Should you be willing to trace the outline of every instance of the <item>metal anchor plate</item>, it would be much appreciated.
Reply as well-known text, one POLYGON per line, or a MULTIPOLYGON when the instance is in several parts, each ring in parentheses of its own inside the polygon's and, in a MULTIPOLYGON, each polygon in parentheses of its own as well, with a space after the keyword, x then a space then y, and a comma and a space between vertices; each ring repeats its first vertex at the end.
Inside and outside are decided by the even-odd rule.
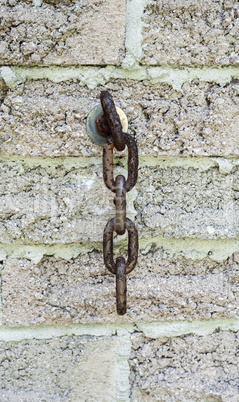
MULTIPOLYGON (((93 142, 101 146, 103 146, 108 138, 105 136, 100 135, 97 129, 96 124, 96 120, 103 112, 102 106, 100 105, 96 105, 90 112, 87 117, 86 125, 86 129, 87 133, 93 142)), ((128 123, 127 118, 124 112, 117 106, 116 105, 116 110, 120 118, 120 119, 122 126, 123 132, 127 133, 128 129, 128 123)))

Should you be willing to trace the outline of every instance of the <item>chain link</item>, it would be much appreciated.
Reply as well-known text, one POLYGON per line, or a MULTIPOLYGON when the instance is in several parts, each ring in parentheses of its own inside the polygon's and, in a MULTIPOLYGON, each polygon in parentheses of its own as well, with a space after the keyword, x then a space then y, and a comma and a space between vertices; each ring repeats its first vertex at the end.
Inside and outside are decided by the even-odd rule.
POLYGON ((125 233, 126 227, 125 229, 126 213, 126 184, 125 177, 122 175, 118 175, 116 178, 116 195, 114 201, 116 208, 116 216, 115 221, 114 230, 118 235, 122 235, 125 233))
MULTIPOLYGON (((130 273, 134 269, 137 262, 138 252, 138 236, 137 229, 133 221, 126 217, 125 224, 126 228, 128 232, 128 258, 126 264, 126 274, 130 273)), ((116 266, 113 257, 113 233, 115 225, 115 219, 117 218, 112 218, 106 225, 104 230, 103 239, 103 247, 104 263, 108 270, 114 274, 116 274, 116 266)))
POLYGON ((123 315, 126 313, 127 299, 127 293, 126 272, 125 261, 124 257, 118 257, 116 260, 116 285, 117 305, 117 312, 119 315, 123 315))
POLYGON ((122 133, 122 127, 121 122, 114 103, 113 99, 108 91, 102 91, 100 95, 100 98, 103 111, 108 127, 109 127, 109 131, 113 139, 115 148, 119 151, 123 151, 125 147, 125 144, 124 139, 122 133))
POLYGON ((116 110, 114 102, 108 91, 102 91, 100 97, 103 110, 103 115, 97 120, 97 128, 100 129, 101 133, 110 134, 104 146, 103 153, 103 175, 105 184, 111 191, 115 193, 115 197, 114 201, 116 208, 116 217, 107 222, 103 236, 103 252, 105 265, 110 272, 116 275, 116 286, 117 312, 120 316, 126 313, 126 275, 134 269, 137 262, 138 254, 138 233, 134 222, 126 217, 126 192, 130 191, 135 186, 138 175, 138 152, 137 145, 133 137, 126 133, 122 133, 122 126, 116 110), (114 180, 113 167, 113 149, 115 148, 119 151, 124 150, 126 144, 128 151, 128 172, 127 181, 123 175, 118 175, 114 180), (127 261, 122 257, 118 257, 115 264, 113 253, 113 234, 114 230, 118 235, 123 235, 127 229, 128 235, 128 257, 127 261))
MULTIPOLYGON (((138 175, 138 152, 137 145, 133 137, 126 133, 122 133, 125 143, 128 148, 128 176, 126 182, 126 192, 130 191, 135 185, 137 181, 138 175)), ((112 192, 116 192, 116 183, 113 176, 113 157, 114 141, 112 137, 109 137, 104 146, 103 151, 103 175, 105 184, 112 192)))

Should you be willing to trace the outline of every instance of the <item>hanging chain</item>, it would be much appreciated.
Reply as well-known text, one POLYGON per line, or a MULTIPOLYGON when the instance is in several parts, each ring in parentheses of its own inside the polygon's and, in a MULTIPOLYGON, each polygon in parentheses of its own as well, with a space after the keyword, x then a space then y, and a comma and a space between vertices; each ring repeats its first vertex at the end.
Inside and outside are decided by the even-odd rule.
POLYGON ((103 252, 105 265, 110 272, 116 275, 116 290, 117 312, 120 316, 126 314, 126 275, 134 269, 137 262, 138 252, 138 233, 134 222, 126 217, 126 193, 132 189, 136 183, 138 174, 138 152, 137 145, 133 137, 128 134, 122 132, 122 127, 120 119, 117 113, 113 99, 108 91, 103 91, 100 96, 103 112, 96 121, 97 130, 103 135, 109 135, 103 149, 103 175, 105 184, 115 195, 116 216, 107 223, 103 235, 103 252), (123 175, 118 175, 114 180, 113 169, 113 149, 115 148, 119 151, 124 150, 126 144, 128 151, 128 174, 127 181, 123 175), (118 235, 123 235, 127 229, 128 235, 128 258, 126 262, 124 257, 118 257, 114 263, 113 255, 113 234, 114 230, 118 235))

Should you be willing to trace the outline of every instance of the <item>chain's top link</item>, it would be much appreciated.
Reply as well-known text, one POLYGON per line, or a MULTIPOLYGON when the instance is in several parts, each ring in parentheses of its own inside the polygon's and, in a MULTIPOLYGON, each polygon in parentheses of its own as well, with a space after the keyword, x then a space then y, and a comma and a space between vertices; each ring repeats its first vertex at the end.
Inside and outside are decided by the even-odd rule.
POLYGON ((108 124, 112 138, 113 138, 114 145, 117 150, 120 151, 124 150, 125 146, 124 137, 123 135, 121 122, 118 114, 112 97, 108 91, 102 91, 100 95, 100 98, 104 114, 104 116, 108 124))

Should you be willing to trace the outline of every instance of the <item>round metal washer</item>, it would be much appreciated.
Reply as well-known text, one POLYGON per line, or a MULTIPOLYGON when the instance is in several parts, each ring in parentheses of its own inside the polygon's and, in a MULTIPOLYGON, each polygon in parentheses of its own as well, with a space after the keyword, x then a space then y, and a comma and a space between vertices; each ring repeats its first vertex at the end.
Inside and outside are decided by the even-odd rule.
MULTIPOLYGON (((101 105, 96 105, 90 112, 87 117, 86 125, 86 129, 87 133, 91 139, 92 141, 101 146, 102 146, 106 143, 107 137, 101 136, 98 132, 96 126, 96 120, 103 111, 103 110, 101 105)), ((116 109, 121 121, 123 132, 127 133, 128 129, 128 123, 127 118, 124 112, 117 106, 116 105, 116 109)))

